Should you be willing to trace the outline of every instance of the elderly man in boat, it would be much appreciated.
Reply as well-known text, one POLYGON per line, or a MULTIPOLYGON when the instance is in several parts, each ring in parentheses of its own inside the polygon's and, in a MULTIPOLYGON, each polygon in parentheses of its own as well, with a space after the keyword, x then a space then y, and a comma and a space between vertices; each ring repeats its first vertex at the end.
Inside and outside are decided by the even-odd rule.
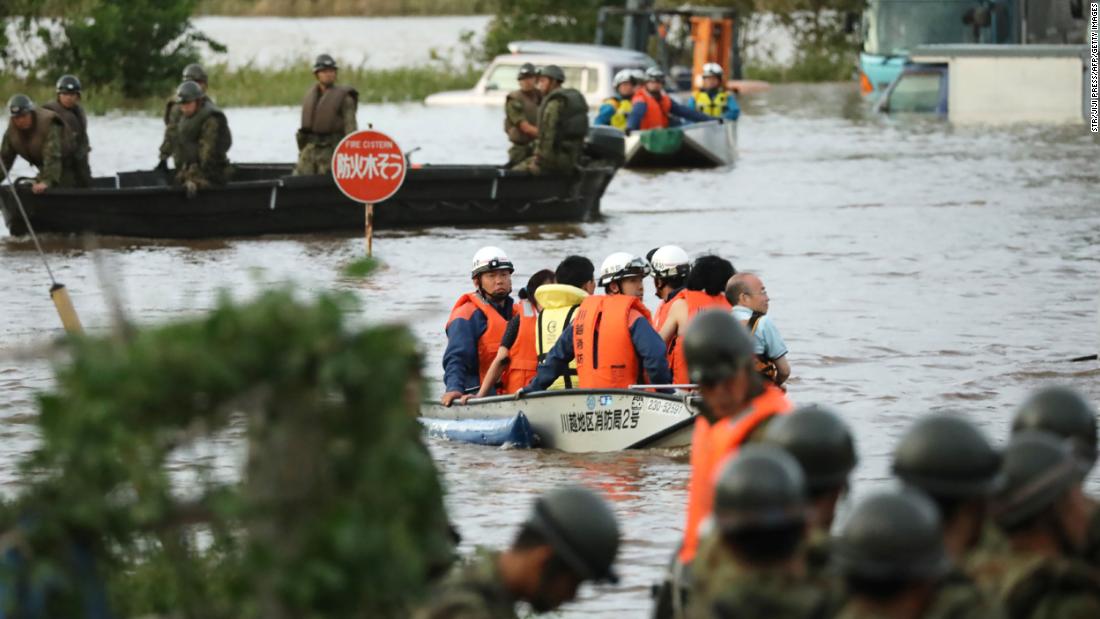
POLYGON ((627 131, 655 129, 681 125, 683 121, 702 122, 713 120, 710 116, 680 104, 670 97, 664 90, 665 73, 657 67, 652 67, 646 71, 644 87, 636 90, 632 102, 632 109, 627 120, 627 131))
POLYGON ((41 193, 50 187, 75 185, 74 170, 65 168, 66 132, 62 119, 52 111, 37 107, 27 95, 15 94, 8 102, 10 121, 0 146, 0 155, 5 171, 10 169, 18 155, 40 171, 31 188, 34 193, 41 193))

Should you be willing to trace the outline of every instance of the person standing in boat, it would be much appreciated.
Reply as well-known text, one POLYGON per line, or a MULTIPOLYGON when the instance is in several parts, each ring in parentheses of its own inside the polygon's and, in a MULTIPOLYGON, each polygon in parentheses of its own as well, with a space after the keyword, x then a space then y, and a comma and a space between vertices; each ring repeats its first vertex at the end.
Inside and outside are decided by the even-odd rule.
POLYGON ((344 137, 358 130, 356 116, 358 101, 358 92, 353 88, 336 84, 338 68, 334 59, 329 54, 321 54, 316 58, 313 68, 316 83, 306 91, 302 104, 300 128, 296 135, 299 152, 299 158, 294 175, 330 174, 331 162, 335 148, 344 137))
POLYGON ((613 83, 616 93, 604 101, 598 111, 593 124, 597 126, 610 126, 625 131, 627 126, 627 119, 632 109, 632 101, 637 84, 631 69, 622 69, 614 77, 613 83))
POLYGON ((81 83, 77 77, 72 75, 63 75, 56 84, 56 99, 41 106, 55 113, 62 121, 65 126, 65 138, 69 142, 63 146, 64 153, 63 160, 64 176, 72 179, 71 187, 88 187, 91 183, 91 174, 89 162, 90 145, 87 130, 87 121, 85 113, 81 105, 81 83))
POLYGON ((673 245, 667 245, 650 251, 647 255, 647 260, 650 265, 657 296, 660 300, 660 304, 654 318, 654 325, 660 331, 671 307, 671 300, 684 289, 686 280, 690 270, 690 259, 687 253, 680 247, 673 245))
POLYGON ((224 113, 211 102, 197 83, 188 81, 181 84, 177 91, 177 101, 181 114, 177 129, 172 157, 174 161, 176 172, 176 182, 184 187, 189 197, 193 197, 199 189, 223 185, 227 182, 230 171, 229 160, 227 154, 232 144, 232 136, 224 113))
MULTIPOLYGON (((167 161, 172 155, 176 147, 176 137, 178 130, 178 126, 182 117, 177 98, 173 96, 165 105, 164 119, 165 127, 164 135, 159 152, 159 162, 155 169, 163 173, 168 171, 167 161)), ((182 73, 181 82, 191 81, 198 84, 205 96, 209 99, 208 88, 208 78, 207 74, 201 65, 192 63, 186 66, 182 73)))
POLYGON ((588 105, 583 95, 575 88, 564 88, 565 75, 563 70, 554 64, 538 68, 538 87, 542 95, 537 124, 539 131, 534 147, 534 153, 512 169, 540 174, 574 175, 583 149, 583 142, 588 130, 588 105))
POLYGON ((536 86, 537 72, 533 64, 525 62, 520 68, 517 76, 519 88, 509 93, 506 98, 504 129, 511 144, 507 167, 513 167, 533 155, 535 141, 538 135, 537 122, 542 95, 536 86))
MULTIPOLYGON (((537 323, 537 336, 536 347, 538 362, 544 361, 567 327, 571 324, 577 309, 584 299, 595 292, 594 266, 589 259, 578 255, 572 255, 565 258, 558 266, 555 272, 556 283, 540 287, 535 296, 540 308, 537 323)), ((553 390, 577 387, 576 359, 569 363, 564 374, 553 382, 547 389, 553 390)))
POLYGON ((712 120, 712 118, 703 113, 682 105, 671 98, 664 90, 665 73, 658 67, 647 69, 644 87, 637 89, 632 101, 632 109, 627 121, 627 131, 666 128, 681 124, 681 120, 700 122, 712 120))
POLYGON ((723 73, 722 67, 716 63, 708 63, 704 65, 702 75, 703 87, 697 91, 689 102, 689 107, 694 110, 699 111, 711 117, 734 121, 738 120, 741 111, 736 99, 733 94, 721 88, 723 73))
POLYGON ((566 375, 571 361, 576 361, 578 387, 584 389, 622 389, 637 384, 668 384, 671 378, 663 342, 652 326, 650 312, 642 302, 644 279, 648 272, 648 264, 642 259, 625 252, 617 252, 609 256, 601 266, 599 283, 604 287, 605 294, 588 296, 581 303, 574 316, 572 323, 564 328, 558 340, 539 367, 536 377, 523 391, 530 392, 547 390, 559 377, 566 375))
POLYGON ((21 157, 37 169, 39 173, 32 186, 33 193, 41 193, 51 187, 65 186, 66 176, 64 166, 64 152, 65 138, 63 121, 52 111, 37 107, 27 95, 16 94, 8 100, 9 124, 0 146, 0 153, 5 169, 10 170, 17 156, 21 157))
POLYGON ((790 375, 791 370, 787 357, 788 349, 777 328, 767 315, 770 301, 764 284, 755 274, 746 272, 735 275, 730 280, 726 289, 726 296, 733 309, 733 315, 745 325, 753 335, 757 357, 756 366, 758 372, 768 380, 778 386, 782 387, 790 375))
POLYGON ((726 284, 735 272, 733 265, 728 261, 718 256, 706 255, 698 258, 691 267, 686 282, 686 288, 666 303, 669 308, 659 333, 667 345, 669 363, 673 374, 673 384, 688 384, 688 370, 683 355, 683 336, 689 324, 699 312, 706 310, 718 310, 729 312, 733 309, 724 295, 726 284))
POLYGON ((445 393, 440 400, 443 405, 448 406, 465 394, 477 392, 500 347, 509 321, 517 311, 511 296, 514 264, 500 248, 488 246, 480 249, 474 254, 471 276, 475 290, 462 295, 454 305, 445 328, 448 340, 443 359, 445 393))

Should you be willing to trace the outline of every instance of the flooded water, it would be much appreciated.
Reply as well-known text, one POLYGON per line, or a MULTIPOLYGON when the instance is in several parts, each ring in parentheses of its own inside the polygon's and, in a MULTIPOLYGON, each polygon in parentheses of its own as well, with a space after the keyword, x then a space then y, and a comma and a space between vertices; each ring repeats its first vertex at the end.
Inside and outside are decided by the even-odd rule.
MULTIPOLYGON (((220 289, 244 298, 267 286, 294 280, 307 289, 351 288, 362 294, 367 321, 406 320, 424 342, 430 377, 439 378, 443 324, 454 299, 469 286, 466 264, 477 247, 501 245, 518 265, 517 284, 570 253, 586 254, 597 263, 619 249, 641 254, 662 243, 679 243, 691 253, 716 252, 733 260, 738 269, 760 272, 772 297, 772 315, 791 347, 791 396, 797 403, 822 402, 836 406, 855 428, 861 455, 855 486, 857 495, 888 482, 889 456, 898 436, 915 418, 932 410, 957 411, 1003 440, 1013 408, 1032 387, 1055 382, 1071 384, 1100 401, 1100 365, 1062 361, 1099 350, 1100 142, 1081 128, 955 128, 934 120, 889 120, 866 113, 853 85, 784 85, 745 103, 738 162, 732 169, 659 173, 620 172, 603 198, 604 219, 590 224, 472 229, 445 228, 381 233, 374 247, 387 266, 365 285, 337 277, 340 266, 363 253, 362 239, 318 237, 178 243, 103 239, 102 268, 137 321, 152 323, 195 314, 211 306, 220 289)), ((433 441, 432 448, 449 488, 448 504, 467 544, 507 545, 536 494, 558 483, 583 481, 611 498, 627 532, 621 567, 623 585, 613 589, 586 588, 565 615, 640 616, 649 606, 647 591, 676 545, 682 524, 687 465, 666 453, 638 452, 595 456, 493 449, 433 441)), ((389 132, 421 162, 502 162, 506 146, 495 109, 437 109, 403 105, 363 107, 359 119, 389 132)), ((27 242, 3 238, 0 242, 0 346, 7 351, 42 342, 59 332, 42 266, 27 242)), ((10 488, 16 459, 34 444, 34 392, 52 384, 47 364, 0 358, 0 482, 10 488)), ((155 164, 160 127, 156 118, 92 118, 93 167, 100 174, 155 164)), ((227 112, 235 136, 231 157, 238 161, 288 161, 294 157, 295 109, 232 109, 227 112)), ((107 328, 109 316, 91 255, 80 240, 50 239, 49 258, 91 330, 107 328)), ((1088 486, 1100 494, 1100 479, 1094 471, 1088 486)))

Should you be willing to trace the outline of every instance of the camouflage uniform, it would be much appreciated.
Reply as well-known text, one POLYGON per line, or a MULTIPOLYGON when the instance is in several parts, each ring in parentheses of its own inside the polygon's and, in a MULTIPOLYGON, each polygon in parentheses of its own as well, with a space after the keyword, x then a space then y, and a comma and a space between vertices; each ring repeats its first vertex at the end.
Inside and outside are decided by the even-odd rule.
POLYGON ((509 159, 507 166, 511 167, 518 164, 534 154, 535 138, 523 133, 519 128, 521 122, 525 121, 537 127, 539 106, 541 101, 541 94, 536 90, 525 92, 521 90, 516 90, 508 94, 505 104, 505 114, 504 129, 512 145, 508 151, 509 159))
POLYGON ((1093 512, 1088 531, 1085 548, 1082 557, 1093 569, 1100 570, 1100 505, 1090 499, 1093 504, 1093 512))
POLYGON ((86 187, 90 186, 92 177, 89 163, 90 145, 87 132, 87 120, 84 110, 79 104, 70 109, 66 108, 57 101, 52 101, 42 106, 58 115, 65 127, 63 149, 63 165, 65 169, 64 176, 72 178, 73 182, 63 186, 86 187))
POLYGON ((412 615, 416 619, 516 619, 515 600, 502 586, 498 565, 500 553, 479 549, 470 563, 458 567, 437 586, 429 601, 412 615))
POLYGON ((173 156, 176 168, 176 181, 180 184, 193 183, 195 188, 199 189, 227 183, 231 170, 227 153, 233 141, 224 114, 208 100, 204 100, 198 111, 190 118, 181 116, 177 124, 176 135, 174 139, 173 156))
POLYGON ((174 99, 168 101, 165 106, 164 121, 165 125, 164 136, 159 151, 159 157, 161 161, 167 161, 172 155, 176 145, 176 137, 178 129, 178 124, 182 116, 179 106, 174 99))
POLYGON ((1038 554, 1011 550, 989 551, 983 549, 975 553, 967 562, 967 570, 985 592, 996 599, 1008 617, 1015 619, 1080 619, 1100 617, 1100 576, 1086 565, 1076 560, 1057 557, 1046 557, 1038 554))
POLYGON ((345 136, 358 130, 356 115, 359 94, 354 89, 334 85, 322 93, 318 85, 314 85, 307 92, 303 101, 302 124, 296 136, 299 148, 299 158, 294 171, 295 175, 329 174, 331 170, 331 162, 335 148, 345 136))
POLYGON ((829 569, 829 564, 831 552, 831 537, 828 531, 815 527, 810 530, 804 546, 804 554, 807 572, 812 579, 819 580, 830 578, 829 569))
POLYGON ((559 88, 546 95, 540 105, 538 119, 539 135, 535 142, 533 155, 512 168, 539 174, 556 174, 571 175, 575 173, 583 150, 583 141, 588 129, 587 102, 579 91, 569 88, 559 88))
POLYGON ((30 112, 35 115, 35 123, 28 131, 18 131, 11 122, 0 144, 0 155, 6 168, 10 170, 17 156, 21 156, 39 170, 35 180, 45 184, 49 187, 76 187, 77 180, 73 169, 64 167, 65 130, 62 120, 52 112, 41 108, 30 112))

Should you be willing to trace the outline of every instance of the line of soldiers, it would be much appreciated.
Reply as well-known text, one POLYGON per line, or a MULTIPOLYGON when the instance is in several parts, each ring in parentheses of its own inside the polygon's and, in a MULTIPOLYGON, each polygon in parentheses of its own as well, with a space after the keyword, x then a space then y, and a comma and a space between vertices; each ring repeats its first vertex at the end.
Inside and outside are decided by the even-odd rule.
MULTIPOLYGON (((38 169, 39 173, 32 188, 37 194, 51 187, 88 187, 92 181, 88 158, 90 151, 86 115, 80 104, 82 85, 74 75, 64 75, 57 81, 57 99, 39 107, 26 95, 16 93, 8 102, 10 121, 3 138, 2 155, 5 166, 9 169, 18 155, 38 169)), ((165 126, 156 171, 169 174, 169 158, 173 160, 175 171, 173 180, 191 196, 201 189, 225 184, 233 176, 228 154, 232 144, 232 135, 225 115, 208 94, 208 76, 199 64, 185 66, 175 97, 166 103, 163 119, 165 126)), ((342 138, 357 130, 358 92, 353 88, 336 84, 338 67, 331 55, 321 54, 315 60, 313 71, 316 81, 303 96, 300 127, 296 135, 299 151, 298 161, 294 171, 295 175, 326 174, 330 173, 333 151, 342 138)))

